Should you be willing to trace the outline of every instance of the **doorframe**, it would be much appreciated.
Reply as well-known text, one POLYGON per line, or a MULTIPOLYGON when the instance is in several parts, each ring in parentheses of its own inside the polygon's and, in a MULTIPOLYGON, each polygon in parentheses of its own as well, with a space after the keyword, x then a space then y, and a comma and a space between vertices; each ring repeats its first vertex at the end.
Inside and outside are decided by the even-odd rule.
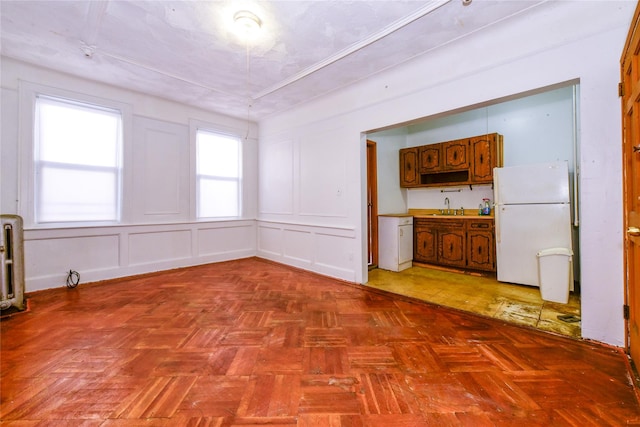
POLYGON ((366 202, 367 218, 367 262, 368 268, 376 267, 378 263, 378 202, 377 179, 377 146, 376 142, 367 139, 366 143, 367 163, 367 198, 366 202))
MULTIPOLYGON (((640 273, 640 266, 638 262, 640 246, 630 232, 630 226, 637 226, 640 222, 640 218, 636 211, 639 207, 632 199, 638 195, 633 193, 633 171, 637 173, 632 164, 634 157, 640 155, 635 153, 640 137, 640 125, 637 121, 639 116, 629 118, 628 114, 638 105, 632 98, 640 85, 630 86, 629 81, 634 81, 640 71, 636 66, 631 70, 634 75, 628 76, 628 71, 634 62, 630 57, 635 55, 634 49, 640 44, 638 39, 640 28, 640 2, 636 8, 630 26, 620 60, 620 84, 622 135, 622 170, 623 196, 622 200, 623 222, 623 250, 625 325, 625 350, 631 359, 633 368, 637 370, 640 365, 640 358, 638 323, 640 316, 640 307, 638 307, 638 294, 640 288, 635 282, 640 273), (630 102, 637 104, 631 107, 630 102)), ((640 164, 635 167, 640 168, 640 164)))

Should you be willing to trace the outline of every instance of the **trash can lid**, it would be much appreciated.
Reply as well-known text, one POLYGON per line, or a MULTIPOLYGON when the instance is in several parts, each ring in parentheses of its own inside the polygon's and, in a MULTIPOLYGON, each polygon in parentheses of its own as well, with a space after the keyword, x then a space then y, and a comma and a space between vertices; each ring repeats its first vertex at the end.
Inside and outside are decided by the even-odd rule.
POLYGON ((573 254, 570 248, 557 247, 559 248, 550 248, 541 250, 537 252, 537 256, 540 257, 552 255, 557 255, 572 256, 573 254))

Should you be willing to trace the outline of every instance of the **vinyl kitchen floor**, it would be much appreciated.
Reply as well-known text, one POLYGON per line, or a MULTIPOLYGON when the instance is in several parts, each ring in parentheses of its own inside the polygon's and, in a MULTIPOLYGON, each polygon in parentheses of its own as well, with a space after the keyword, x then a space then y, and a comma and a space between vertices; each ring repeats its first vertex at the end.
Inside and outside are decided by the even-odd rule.
POLYGON ((421 267, 413 267, 401 272, 393 272, 376 268, 369 271, 369 280, 367 286, 445 306, 507 321, 512 323, 529 326, 546 331, 574 337, 581 337, 580 306, 579 295, 571 294, 568 304, 562 304, 543 301, 538 288, 499 282, 494 278, 421 267), (565 316, 565 321, 558 317, 565 316))

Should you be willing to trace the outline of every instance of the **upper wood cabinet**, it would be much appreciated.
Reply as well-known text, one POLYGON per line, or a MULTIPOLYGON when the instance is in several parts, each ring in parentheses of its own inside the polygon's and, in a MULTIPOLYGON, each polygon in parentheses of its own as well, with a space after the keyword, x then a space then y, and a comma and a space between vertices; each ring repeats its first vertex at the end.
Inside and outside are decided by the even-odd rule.
POLYGON ((400 187, 420 187, 493 183, 493 168, 502 166, 502 136, 496 133, 403 149, 400 150, 400 187))
POLYGON ((439 144, 432 144, 418 147, 419 159, 419 170, 421 174, 435 172, 441 169, 442 165, 441 159, 442 157, 442 146, 439 144))
POLYGON ((493 134, 478 136, 470 138, 470 148, 472 157, 470 179, 472 183, 493 183, 493 168, 502 166, 502 135, 493 134))
POLYGON ((469 168, 469 154, 468 156, 469 141, 467 138, 462 140, 456 140, 442 143, 442 150, 444 158, 444 170, 463 170, 469 168))
POLYGON ((413 187, 419 185, 418 160, 418 147, 410 147, 412 148, 400 149, 400 187, 413 187))

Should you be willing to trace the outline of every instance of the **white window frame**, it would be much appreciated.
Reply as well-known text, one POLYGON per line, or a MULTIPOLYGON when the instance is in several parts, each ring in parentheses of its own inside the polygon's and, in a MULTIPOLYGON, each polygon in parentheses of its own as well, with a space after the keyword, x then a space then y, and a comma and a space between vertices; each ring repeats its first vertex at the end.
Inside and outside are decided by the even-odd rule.
POLYGON ((21 81, 19 85, 19 141, 19 157, 20 171, 18 211, 24 220, 25 228, 48 228, 91 227, 120 224, 126 221, 128 215, 125 206, 127 187, 130 176, 128 164, 130 156, 130 144, 132 125, 132 109, 128 104, 29 82, 21 81), (117 219, 112 221, 84 221, 36 222, 36 175, 37 169, 35 153, 36 123, 36 103, 39 96, 93 107, 119 111, 121 115, 121 130, 119 176, 118 182, 117 219))
POLYGON ((190 129, 192 176, 192 218, 196 221, 212 221, 242 219, 243 215, 244 187, 243 189, 244 173, 244 141, 240 135, 232 130, 197 120, 190 120, 190 129), (227 181, 231 180, 237 183, 237 215, 233 216, 217 216, 213 217, 207 216, 200 216, 199 212, 200 188, 200 180, 198 168, 198 158, 197 139, 199 131, 215 134, 224 137, 238 140, 238 177, 231 179, 227 177, 219 179, 227 181))

